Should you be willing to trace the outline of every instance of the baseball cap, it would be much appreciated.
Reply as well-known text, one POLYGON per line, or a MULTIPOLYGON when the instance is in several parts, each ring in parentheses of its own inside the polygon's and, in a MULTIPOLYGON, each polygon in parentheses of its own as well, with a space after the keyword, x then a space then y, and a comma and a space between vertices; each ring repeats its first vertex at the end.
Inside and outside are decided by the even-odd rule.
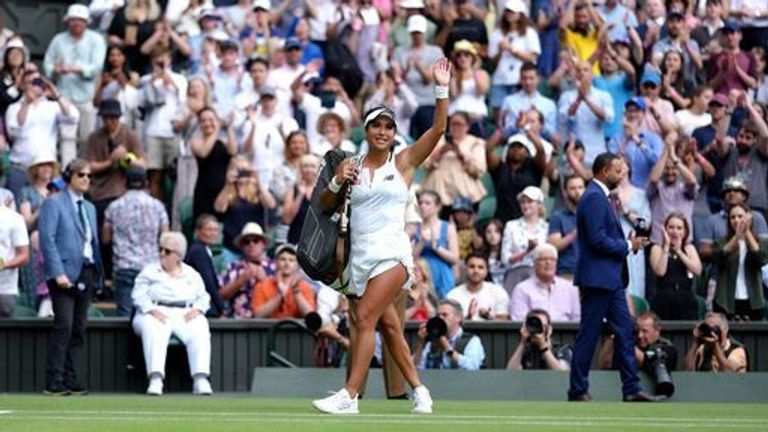
POLYGON ((468 197, 460 196, 455 198, 452 204, 451 208, 453 212, 462 211, 471 212, 469 213, 474 213, 474 209, 471 201, 468 197))
POLYGON ((268 0, 255 0, 252 7, 252 10, 255 11, 259 9, 269 11, 271 7, 270 1, 268 0))
POLYGON ((538 187, 534 186, 528 186, 516 196, 519 201, 522 197, 526 197, 536 202, 543 203, 544 197, 542 190, 538 187))
POLYGON ((728 106, 728 100, 726 96, 720 93, 715 93, 709 103, 710 105, 714 104, 718 104, 722 106, 728 106))
POLYGON ((636 106, 643 111, 645 111, 647 107, 645 102, 643 98, 639 96, 635 96, 626 101, 624 105, 626 109, 629 105, 634 105, 636 106))
POLYGON ((265 85, 259 92, 259 94, 260 98, 267 97, 276 97, 277 93, 277 88, 273 86, 267 85, 265 85))
POLYGON ((657 70, 649 68, 645 70, 642 76, 641 81, 641 85, 647 83, 651 83, 657 86, 661 85, 661 74, 657 70))
POLYGON ((410 34, 415 32, 422 33, 426 33, 427 29, 427 22, 426 18, 422 15, 413 15, 408 18, 407 23, 407 29, 410 34))
POLYGON ((740 27, 738 23, 731 21, 726 21, 724 25, 721 29, 722 32, 726 32, 729 33, 738 32, 740 31, 740 27))
POLYGON ((299 38, 295 36, 291 36, 286 39, 284 44, 284 48, 285 50, 289 50, 295 48, 301 48, 302 46, 301 42, 299 38))
POLYGON ((527 8, 525 4, 522 0, 507 0, 505 3, 505 10, 509 10, 513 12, 527 14, 527 8))
POLYGON ((404 9, 421 9, 425 8, 425 4, 423 0, 404 0, 400 3, 400 7, 404 9))

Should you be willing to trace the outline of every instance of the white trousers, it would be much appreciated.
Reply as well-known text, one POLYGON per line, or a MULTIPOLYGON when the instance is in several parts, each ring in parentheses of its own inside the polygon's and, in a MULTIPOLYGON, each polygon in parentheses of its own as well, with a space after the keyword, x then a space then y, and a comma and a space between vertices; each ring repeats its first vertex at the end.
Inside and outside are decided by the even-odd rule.
POLYGON ((167 316, 166 323, 162 322, 150 314, 137 313, 133 321, 133 328, 137 335, 141 336, 147 373, 148 376, 155 373, 165 376, 165 365, 169 340, 173 334, 186 346, 190 371, 193 377, 198 374, 210 375, 211 347, 211 339, 208 321, 202 314, 187 323, 183 316, 191 309, 159 306, 155 307, 167 316))

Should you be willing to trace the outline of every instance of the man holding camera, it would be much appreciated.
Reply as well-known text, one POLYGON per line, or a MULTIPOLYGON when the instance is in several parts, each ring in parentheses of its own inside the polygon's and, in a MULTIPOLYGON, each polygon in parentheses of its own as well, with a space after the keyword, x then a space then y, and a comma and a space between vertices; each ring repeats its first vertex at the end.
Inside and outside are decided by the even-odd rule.
POLYGON ((475 371, 481 368, 485 360, 485 352, 479 337, 463 330, 462 325, 463 311, 461 306, 457 301, 446 299, 439 303, 438 316, 422 324, 419 328, 418 335, 419 339, 414 350, 414 363, 421 369, 457 369, 475 371))
MULTIPOLYGON (((659 316, 650 310, 639 315, 636 320, 636 341, 634 352, 639 369, 657 381, 657 394, 671 395, 669 389, 672 384, 669 372, 676 369, 678 355, 677 350, 672 342, 660 335, 662 329, 659 316), (659 370, 660 366, 664 366, 664 370, 659 370)), ((598 353, 598 364, 601 369, 616 369, 614 353, 615 336, 610 325, 606 322, 606 332, 603 345, 598 353)), ((674 392, 674 387, 670 388, 674 392)))
POLYGON ((687 371, 725 372, 746 373, 748 369, 748 358, 747 353, 743 345, 729 336, 729 323, 722 313, 708 312, 703 323, 698 324, 693 330, 693 336, 696 343, 692 344, 685 356, 684 366, 687 371))
POLYGON ((533 309, 527 313, 525 321, 520 330, 520 342, 514 352, 507 365, 507 370, 517 370, 546 369, 560 371, 565 371, 569 370, 572 353, 571 349, 568 345, 558 346, 553 346, 551 341, 552 329, 549 313, 542 309, 533 309))

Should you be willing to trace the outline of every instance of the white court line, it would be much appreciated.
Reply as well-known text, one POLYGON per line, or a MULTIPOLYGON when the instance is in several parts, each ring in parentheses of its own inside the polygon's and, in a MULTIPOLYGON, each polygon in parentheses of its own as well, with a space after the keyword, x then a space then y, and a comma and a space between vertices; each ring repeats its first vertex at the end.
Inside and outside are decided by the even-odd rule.
POLYGON ((6 410, 0 410, 0 415, 5 415, 10 414, 14 411, 6 410))
MULTIPOLYGON (((524 425, 547 426, 608 427, 614 428, 630 426, 667 429, 694 428, 701 429, 722 429, 723 425, 708 419, 685 419, 675 418, 650 420, 646 418, 610 417, 501 416, 481 416, 433 415, 429 416, 405 415, 385 415, 375 414, 351 416, 330 416, 325 414, 281 413, 265 413, 251 414, 236 413, 239 417, 210 418, 206 413, 159 411, 30 411, 24 412, 16 411, 9 417, 30 420, 83 421, 123 421, 127 420, 140 421, 185 422, 191 421, 240 423, 251 422, 258 420, 281 423, 310 423, 318 421, 336 423, 354 423, 369 424, 378 423, 401 424, 405 423, 434 424, 444 424, 449 420, 451 424, 470 425, 524 425)), ((765 421, 761 419, 721 419, 729 422, 729 428, 750 428, 765 421)), ((219 417, 229 413, 217 413, 219 417)))

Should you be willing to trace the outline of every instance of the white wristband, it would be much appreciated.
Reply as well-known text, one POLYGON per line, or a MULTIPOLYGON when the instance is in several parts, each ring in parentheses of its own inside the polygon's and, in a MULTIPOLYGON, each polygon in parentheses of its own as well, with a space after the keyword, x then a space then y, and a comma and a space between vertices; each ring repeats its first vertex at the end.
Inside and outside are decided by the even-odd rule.
POLYGON ((448 99, 449 95, 449 87, 447 86, 437 86, 437 84, 434 88, 435 98, 438 99, 448 99))
POLYGON ((334 194, 338 194, 341 189, 342 185, 342 184, 337 183, 336 176, 334 176, 328 184, 328 187, 327 185, 329 191, 334 194))

